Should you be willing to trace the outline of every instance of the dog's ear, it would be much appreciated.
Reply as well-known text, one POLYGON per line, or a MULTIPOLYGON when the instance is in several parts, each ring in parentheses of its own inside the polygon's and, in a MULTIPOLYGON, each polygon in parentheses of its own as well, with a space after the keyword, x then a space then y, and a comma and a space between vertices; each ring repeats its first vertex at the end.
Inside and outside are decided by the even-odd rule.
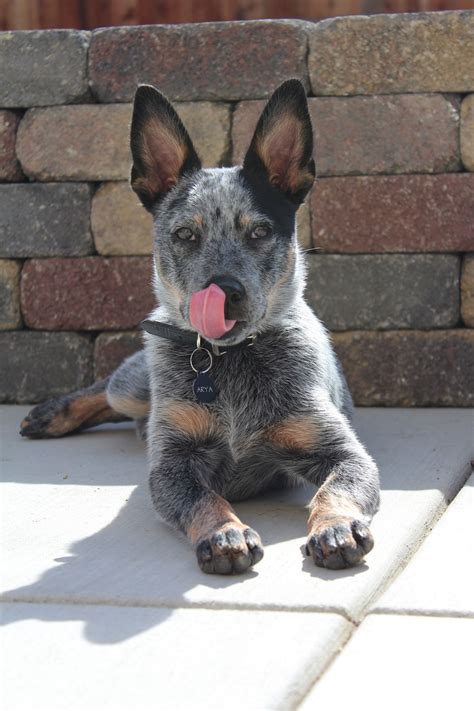
POLYGON ((259 120, 249 149, 245 157, 243 167, 245 172, 265 176, 272 185, 282 191, 293 203, 300 204, 313 184, 315 173, 315 166, 312 158, 313 144, 312 127, 304 88, 300 81, 293 79, 285 82, 275 91, 265 108, 259 120))
POLYGON ((178 115, 167 99, 152 86, 142 85, 137 88, 134 101, 131 131, 131 149, 133 161, 131 173, 131 186, 145 207, 150 210, 156 202, 174 187, 183 174, 200 168, 201 164, 188 134, 178 115))

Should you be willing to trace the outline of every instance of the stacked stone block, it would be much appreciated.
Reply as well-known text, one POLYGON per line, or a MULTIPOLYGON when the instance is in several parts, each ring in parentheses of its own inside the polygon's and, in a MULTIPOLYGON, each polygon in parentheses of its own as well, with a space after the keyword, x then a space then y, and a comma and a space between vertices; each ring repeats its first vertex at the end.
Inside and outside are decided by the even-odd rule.
POLYGON ((298 216, 299 240, 309 259, 307 298, 330 330, 358 405, 417 406, 473 406, 474 394, 474 11, 343 18, 318 23, 279 21, 115 28, 91 32, 57 31, 0 33, 0 354, 0 400, 32 402, 82 386, 104 376, 142 344, 137 326, 154 304, 151 286, 151 220, 127 185, 130 162, 128 139, 133 94, 137 83, 153 83, 173 100, 206 166, 240 163, 266 98, 287 77, 299 77, 307 87, 314 132, 318 180, 298 216))

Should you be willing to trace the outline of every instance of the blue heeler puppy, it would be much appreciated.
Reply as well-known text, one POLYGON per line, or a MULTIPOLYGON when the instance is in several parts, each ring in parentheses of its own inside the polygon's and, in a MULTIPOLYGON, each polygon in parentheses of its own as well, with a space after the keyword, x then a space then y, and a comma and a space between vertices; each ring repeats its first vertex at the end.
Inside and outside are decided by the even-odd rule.
POLYGON ((154 506, 164 519, 185 533, 195 548, 199 565, 205 573, 238 574, 260 561, 264 553, 259 535, 240 520, 229 503, 303 478, 319 487, 310 505, 307 550, 319 567, 342 568, 358 564, 374 545, 368 525, 380 501, 377 467, 358 439, 350 424, 352 405, 346 382, 322 324, 304 301, 305 265, 295 234, 295 213, 314 182, 315 169, 312 157, 312 129, 303 85, 292 79, 276 89, 261 116, 242 167, 204 169, 183 124, 166 98, 151 86, 140 86, 136 93, 131 131, 132 187, 154 219, 154 286, 159 306, 145 323, 146 348, 124 362, 111 377, 79 392, 36 406, 22 424, 22 434, 29 437, 56 437, 104 422, 134 418, 145 434, 151 461, 150 488, 154 506))

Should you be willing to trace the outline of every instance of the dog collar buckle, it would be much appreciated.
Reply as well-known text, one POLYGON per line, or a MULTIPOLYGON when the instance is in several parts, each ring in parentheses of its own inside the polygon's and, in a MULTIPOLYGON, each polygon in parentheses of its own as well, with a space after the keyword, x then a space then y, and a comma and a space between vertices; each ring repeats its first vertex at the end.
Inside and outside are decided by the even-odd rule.
MULTIPOLYGON (((212 352, 215 356, 219 356, 224 355, 229 351, 226 350, 220 350, 220 346, 216 345, 217 344, 212 344, 212 352)), ((251 342, 249 342, 245 344, 248 348, 254 345, 256 339, 256 335, 254 334, 250 334, 252 335, 247 336, 246 340, 251 342)))
POLYGON ((227 353, 227 351, 221 351, 219 346, 215 344, 212 344, 212 351, 215 356, 221 356, 227 353))

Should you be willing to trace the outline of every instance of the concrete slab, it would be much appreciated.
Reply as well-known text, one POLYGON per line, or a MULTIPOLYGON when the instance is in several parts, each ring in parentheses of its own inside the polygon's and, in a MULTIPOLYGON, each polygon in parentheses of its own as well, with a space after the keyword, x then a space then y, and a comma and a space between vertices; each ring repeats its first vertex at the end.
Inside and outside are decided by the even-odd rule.
POLYGON ((436 518, 466 479, 472 451, 471 436, 472 412, 465 410, 360 410, 357 415, 358 430, 381 467, 383 492, 382 507, 373 524, 376 544, 365 565, 346 571, 326 571, 318 568, 302 554, 306 528, 306 512, 304 506, 311 496, 311 489, 283 492, 236 506, 241 518, 261 533, 267 551, 264 560, 250 573, 230 578, 202 574, 186 541, 156 519, 148 494, 145 452, 129 426, 112 426, 58 441, 23 441, 17 434, 17 425, 27 408, 3 407, 4 478, 10 482, 4 486, 4 552, 3 599, 27 602, 49 601, 153 605, 325 611, 340 612, 350 619, 357 618, 416 548, 436 518))
POLYGON ((286 709, 293 708, 321 672, 333 652, 346 638, 352 625, 341 617, 332 614, 158 609, 97 606, 16 603, 4 605, 2 640, 6 652, 2 673, 2 690, 3 708, 13 711, 81 711, 92 709, 116 711, 197 710, 286 709))
POLYGON ((344 649, 299 707, 299 711, 312 711, 316 709, 357 709, 362 708, 366 711, 399 711, 404 708, 443 711, 450 709, 465 711, 472 708, 472 641, 474 637, 474 619, 385 616, 381 615, 369 615, 344 649))
POLYGON ((406 568, 376 603, 373 610, 377 612, 398 612, 416 614, 452 615, 474 617, 474 572, 471 543, 474 506, 474 475, 472 475, 406 568))

